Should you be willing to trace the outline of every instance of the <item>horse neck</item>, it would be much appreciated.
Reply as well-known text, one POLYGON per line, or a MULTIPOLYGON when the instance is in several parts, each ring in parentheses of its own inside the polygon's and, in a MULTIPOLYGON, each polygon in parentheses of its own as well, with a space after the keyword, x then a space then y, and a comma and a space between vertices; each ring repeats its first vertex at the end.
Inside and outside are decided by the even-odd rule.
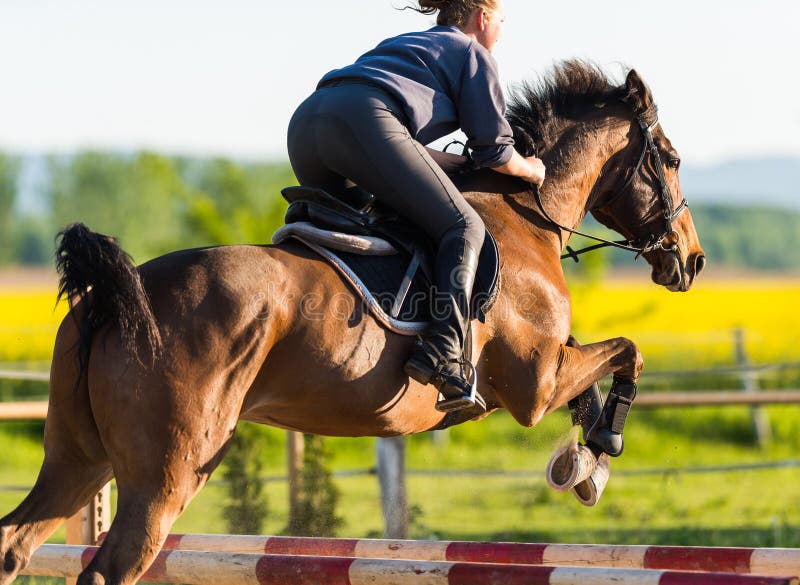
MULTIPOLYGON (((547 169, 547 178, 540 192, 542 203, 550 217, 565 227, 576 229, 591 207, 593 192, 609 159, 627 145, 629 123, 615 117, 605 115, 575 122, 563 131, 555 143, 544 148, 541 155, 547 169)), ((565 243, 571 234, 567 233, 565 243)))

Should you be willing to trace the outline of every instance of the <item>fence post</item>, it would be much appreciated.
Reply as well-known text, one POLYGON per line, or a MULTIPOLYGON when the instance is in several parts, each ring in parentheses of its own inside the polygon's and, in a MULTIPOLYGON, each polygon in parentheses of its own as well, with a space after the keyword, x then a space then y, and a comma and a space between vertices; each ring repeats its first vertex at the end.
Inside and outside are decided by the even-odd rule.
MULTIPOLYGON (((745 336, 743 328, 737 328, 734 333, 735 337, 736 354, 737 362, 742 368, 740 375, 740 380, 743 392, 758 392, 758 382, 755 373, 747 368, 750 364, 745 345, 745 336)), ((765 446, 772 440, 772 435, 770 422, 766 412, 761 406, 753 406, 751 409, 754 431, 758 443, 761 448, 765 446)))
POLYGON ((450 428, 435 430, 430 432, 432 438, 432 442, 435 446, 440 447, 445 447, 449 443, 450 435, 450 428))
MULTIPOLYGON (((111 484, 107 483, 98 494, 94 496, 91 502, 71 518, 67 520, 66 528, 67 532, 66 539, 67 544, 78 545, 96 545, 101 534, 109 529, 110 523, 111 495, 111 484)), ((73 585, 77 584, 77 579, 68 578, 65 585, 73 585)))
POLYGON ((302 495, 302 477, 304 454, 304 436, 301 432, 287 431, 287 438, 288 483, 289 499, 288 526, 293 525, 293 520, 297 519, 298 509, 302 495))
POLYGON ((405 437, 392 437, 390 438, 378 438, 376 442, 377 466, 381 496, 381 501, 385 524, 385 538, 408 539, 408 529, 409 519, 407 501, 405 477, 405 437))

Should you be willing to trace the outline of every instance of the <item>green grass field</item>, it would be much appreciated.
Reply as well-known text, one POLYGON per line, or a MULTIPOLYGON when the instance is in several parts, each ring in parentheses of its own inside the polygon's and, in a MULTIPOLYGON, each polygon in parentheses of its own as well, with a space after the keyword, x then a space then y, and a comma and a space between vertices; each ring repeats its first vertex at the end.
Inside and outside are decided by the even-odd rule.
MULTIPOLYGON (((682 473, 685 468, 794 459, 800 447, 796 424, 800 419, 800 407, 768 407, 776 440, 767 450, 755 447, 747 408, 731 407, 720 412, 710 408, 638 412, 628 426, 626 454, 612 462, 612 478, 598 507, 583 508, 571 495, 552 492, 543 481, 544 465, 568 427, 567 414, 557 413, 532 430, 521 428, 503 413, 452 430, 445 444, 438 444, 429 434, 410 438, 408 448, 408 494, 414 511, 413 538, 532 541, 800 546, 800 485, 797 468, 708 473, 682 473), (475 471, 503 471, 518 475, 469 475, 475 471), (448 470, 452 475, 437 477, 413 472, 448 470), (646 469, 655 473, 637 475, 646 469)), ((338 534, 353 537, 380 536, 382 528, 376 477, 368 475, 335 479, 342 495, 338 512, 346 521, 338 534)), ((41 448, 27 425, 5 425, 0 438, 15 456, 0 463, 0 483, 30 486, 42 457, 41 448)), ((175 526, 175 532, 227 532, 221 510, 226 496, 224 486, 212 481, 198 496, 175 526)), ((329 439, 335 471, 364 470, 374 466, 374 441, 370 439, 329 439)), ((287 484, 282 481, 267 482, 270 512, 265 531, 280 534, 287 521, 287 484)), ((268 476, 285 474, 283 432, 271 430, 263 437, 268 476)), ((24 492, 0 492, 0 509, 9 510, 24 496, 24 492)), ((63 531, 54 540, 63 541, 63 531)))
MULTIPOLYGON (((796 460, 800 451, 800 406, 767 407, 774 438, 766 448, 756 446, 748 407, 635 410, 626 431, 626 453, 612 464, 611 480, 598 507, 584 508, 570 495, 553 492, 544 484, 544 466, 558 443, 571 432, 567 412, 554 413, 534 429, 521 428, 506 413, 496 413, 485 420, 452 429, 442 442, 430 434, 411 437, 408 444, 408 490, 413 513, 412 538, 760 546, 800 546, 800 470, 793 468, 714 472, 685 472, 686 468, 796 460), (474 471, 503 471, 508 475, 477 475, 474 471), (451 472, 447 476, 416 473, 427 470, 451 472)), ((709 367, 734 363, 733 328, 744 328, 749 358, 756 363, 800 362, 800 316, 795 309, 800 298, 800 279, 712 281, 687 294, 670 294, 645 282, 641 279, 594 286, 573 286, 575 332, 584 343, 619 335, 630 337, 639 343, 650 371, 709 367)), ((48 291, 0 291, 0 361, 46 360, 63 307, 53 313, 53 294, 48 291)), ((31 486, 42 458, 40 424, 6 423, 0 426, 0 485, 31 486)), ((376 477, 369 475, 336 478, 341 497, 338 511, 344 520, 339 536, 360 537, 381 535, 382 526, 376 477)), ((214 482, 200 493, 173 530, 187 532, 226 532, 222 511, 226 496, 224 485, 214 482)), ((329 439, 335 471, 364 470, 374 466, 373 439, 329 439)), ((283 481, 267 482, 270 513, 264 532, 281 533, 287 518, 287 484, 283 481)), ((263 455, 269 476, 285 474, 285 433, 271 428, 264 435, 263 455)), ((798 387, 798 370, 764 376, 761 386, 798 387)), ((42 385, 5 383, 1 387, 6 398, 42 393, 42 385)), ((24 498, 25 492, 0 490, 0 516, 24 498)), ((640 391, 680 389, 683 381, 649 381, 644 377, 640 391)), ((720 383, 734 386, 737 381, 728 377, 720 383)), ((52 538, 63 542, 63 529, 52 538)))

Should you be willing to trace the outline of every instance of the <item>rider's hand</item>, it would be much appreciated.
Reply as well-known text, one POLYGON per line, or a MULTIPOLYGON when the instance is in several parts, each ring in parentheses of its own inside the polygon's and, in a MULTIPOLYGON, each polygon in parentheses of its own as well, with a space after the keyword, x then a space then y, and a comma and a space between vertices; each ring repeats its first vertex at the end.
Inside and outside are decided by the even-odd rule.
POLYGON ((493 170, 505 174, 517 177, 540 187, 543 183, 545 178, 545 167, 542 161, 538 158, 534 156, 528 157, 524 157, 518 152, 514 150, 512 157, 506 164, 498 167, 493 167, 493 170))
POLYGON ((545 179, 546 169, 542 160, 534 156, 526 157, 525 160, 528 164, 529 170, 529 174, 525 179, 531 183, 541 187, 545 179))

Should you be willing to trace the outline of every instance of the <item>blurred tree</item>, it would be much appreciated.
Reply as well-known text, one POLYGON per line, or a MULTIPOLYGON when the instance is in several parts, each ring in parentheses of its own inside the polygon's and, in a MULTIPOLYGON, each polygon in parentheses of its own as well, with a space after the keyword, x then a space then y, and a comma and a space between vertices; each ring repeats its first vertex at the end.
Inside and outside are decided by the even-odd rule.
POLYGON ((142 152, 137 155, 131 166, 132 194, 136 200, 135 204, 136 216, 146 218, 145 225, 129 226, 125 233, 128 239, 144 239, 142 260, 163 254, 184 247, 185 236, 182 232, 183 222, 183 208, 182 203, 191 189, 179 173, 179 169, 172 159, 150 152, 142 152))
POLYGON ((118 236, 122 223, 130 220, 124 210, 126 195, 122 188, 126 184, 127 162, 121 157, 92 152, 85 152, 72 157, 51 157, 48 162, 51 183, 48 195, 56 225, 63 227, 70 223, 78 221, 84 222, 92 229, 118 236))
POLYGON ((14 262, 26 265, 52 265, 54 258, 54 236, 55 232, 52 225, 45 217, 37 216, 24 216, 16 219, 12 230, 13 238, 13 252, 14 262))
POLYGON ((192 238, 197 238, 201 244, 230 244, 237 243, 237 228, 236 223, 237 215, 246 211, 247 201, 247 188, 243 170, 228 160, 222 159, 215 159, 197 167, 197 179, 192 181, 194 189, 190 194, 185 219, 192 238))
POLYGON ((140 262, 175 248, 180 242, 179 200, 186 189, 172 161, 159 155, 145 152, 132 156, 125 156, 92 152, 85 152, 69 158, 50 158, 49 163, 51 182, 48 196, 55 224, 61 228, 70 223, 78 221, 85 223, 94 230, 115 236, 136 261, 140 262))
POLYGON ((334 483, 330 465, 331 455, 322 436, 305 433, 304 438, 305 445, 303 457, 303 466, 300 480, 301 484, 300 497, 295 515, 291 517, 285 531, 291 535, 305 536, 332 537, 336 535, 336 531, 343 523, 343 519, 336 514, 336 506, 340 497, 340 492, 334 483))
POLYGON ((280 188, 296 183, 288 165, 238 165, 226 159, 216 159, 203 163, 195 161, 186 165, 184 174, 196 190, 190 193, 185 217, 189 238, 195 244, 269 243, 272 234, 282 223, 286 205, 280 195, 280 188))
POLYGON ((138 263, 180 247, 242 243, 268 243, 273 232, 281 225, 286 206, 279 194, 282 187, 295 183, 290 167, 284 164, 238 164, 225 159, 172 159, 150 152, 143 152, 133 155, 120 155, 95 152, 83 152, 70 157, 51 157, 48 162, 50 182, 46 195, 56 230, 76 221, 81 221, 93 229, 117 237, 138 263))
POLYGON ((796 270, 800 268, 800 213, 789 209, 749 207, 745 208, 721 205, 693 206, 692 211, 701 244, 706 252, 710 266, 746 267, 761 270, 796 270))
POLYGON ((13 261, 13 218, 17 187, 17 177, 19 165, 17 160, 0 152, 0 265, 13 261))
POLYGON ((268 501, 264 490, 263 467, 263 446, 267 436, 266 430, 259 425, 248 423, 240 423, 231 441, 230 449, 222 463, 222 474, 227 483, 228 501, 224 509, 227 531, 232 534, 261 534, 264 521, 268 515, 268 501))

